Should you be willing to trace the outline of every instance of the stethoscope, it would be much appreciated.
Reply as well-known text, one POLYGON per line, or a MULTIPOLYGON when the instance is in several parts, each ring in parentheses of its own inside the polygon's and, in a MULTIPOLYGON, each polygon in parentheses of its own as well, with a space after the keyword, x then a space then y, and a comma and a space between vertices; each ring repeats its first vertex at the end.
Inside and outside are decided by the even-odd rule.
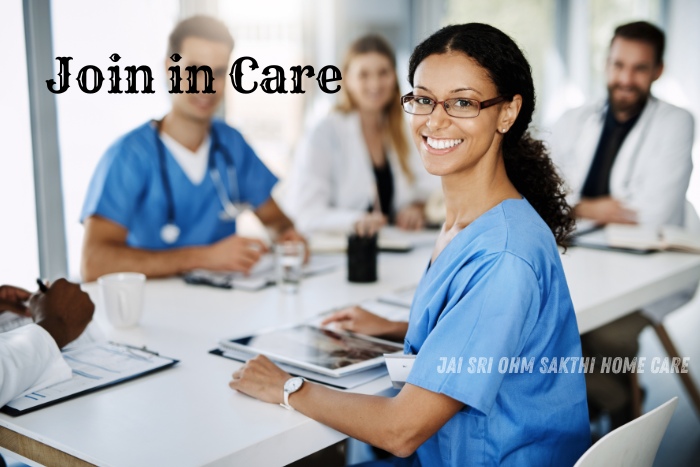
MULTIPOLYGON (((240 193, 234 161, 228 149, 219 143, 218 136, 212 124, 210 136, 211 140, 210 150, 208 156, 208 171, 214 185, 223 209, 219 214, 219 219, 225 222, 233 222, 239 214, 249 207, 247 203, 233 200, 240 200, 240 193), (228 181, 231 188, 232 196, 229 195, 222 181, 220 170, 217 170, 214 156, 217 150, 222 152, 225 159, 228 181)), ((175 206, 174 197, 167 171, 165 146, 160 136, 161 121, 155 121, 155 127, 156 145, 157 145, 161 177, 167 200, 167 219, 160 232, 161 239, 168 244, 173 244, 178 240, 181 230, 175 222, 175 206)))

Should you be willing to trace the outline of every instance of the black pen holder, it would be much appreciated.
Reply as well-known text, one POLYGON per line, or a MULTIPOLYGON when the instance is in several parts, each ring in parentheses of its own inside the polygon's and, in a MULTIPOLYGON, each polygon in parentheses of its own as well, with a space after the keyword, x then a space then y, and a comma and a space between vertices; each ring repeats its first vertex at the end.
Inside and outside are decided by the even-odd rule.
POLYGON ((358 283, 368 283, 377 281, 377 257, 378 253, 377 238, 377 234, 370 236, 360 236, 356 234, 351 234, 348 238, 348 246, 347 250, 348 260, 348 281, 358 283))

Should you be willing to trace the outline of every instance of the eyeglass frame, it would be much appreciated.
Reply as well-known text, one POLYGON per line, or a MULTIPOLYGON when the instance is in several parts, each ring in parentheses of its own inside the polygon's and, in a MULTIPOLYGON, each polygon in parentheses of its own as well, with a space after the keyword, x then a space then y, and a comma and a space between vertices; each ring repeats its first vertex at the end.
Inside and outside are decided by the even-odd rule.
POLYGON ((410 92, 400 97, 400 104, 403 111, 411 115, 431 115, 434 111, 438 104, 442 106, 446 114, 454 118, 475 118, 479 116, 481 110, 492 106, 507 100, 512 99, 512 96, 501 95, 488 100, 480 101, 470 98, 454 98, 446 99, 442 101, 438 101, 427 96, 416 95, 410 92), (454 100, 467 100, 475 102, 478 104, 477 114, 471 117, 461 116, 457 116, 450 114, 450 113, 445 105, 447 101, 451 101, 454 100), (405 100, 410 97, 420 97, 432 100, 434 103, 433 107, 430 113, 422 114, 416 114, 407 111, 404 106, 405 100))

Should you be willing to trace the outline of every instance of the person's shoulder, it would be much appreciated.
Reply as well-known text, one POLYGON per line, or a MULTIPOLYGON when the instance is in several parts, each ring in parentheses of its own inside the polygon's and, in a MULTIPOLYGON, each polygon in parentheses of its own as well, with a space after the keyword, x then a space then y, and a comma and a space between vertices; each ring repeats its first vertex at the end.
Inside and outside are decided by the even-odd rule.
POLYGON ((569 109, 562 114, 557 123, 567 122, 567 123, 580 121, 594 115, 601 115, 605 104, 601 101, 589 103, 584 105, 569 109))
POLYGON ((317 146, 322 144, 339 146, 338 149, 342 149, 342 135, 344 135, 353 116, 354 112, 347 113, 336 110, 332 110, 311 125, 309 130, 305 139, 307 145, 309 144, 317 146))
POLYGON ((240 131, 233 127, 223 120, 218 118, 212 119, 212 127, 217 134, 217 136, 223 139, 230 140, 240 141, 244 141, 244 137, 240 131))
POLYGON ((448 268, 454 271, 454 277, 458 282, 462 282, 492 267, 506 268, 513 277, 532 274, 534 279, 539 282, 551 265, 558 261, 558 251, 552 233, 531 205, 524 199, 507 199, 480 216, 451 241, 457 243, 449 250, 450 264, 448 268))
POLYGON ((107 150, 103 158, 109 162, 118 161, 124 163, 144 162, 153 158, 153 153, 156 149, 156 135, 151 122, 147 122, 119 137, 107 150))
POLYGON ((694 119, 692 115, 688 110, 657 98, 652 97, 650 101, 651 104, 656 106, 656 112, 657 118, 661 121, 667 122, 669 125, 676 126, 680 125, 691 128, 694 126, 694 119))
POLYGON ((355 116, 355 112, 342 112, 338 110, 331 110, 315 124, 312 131, 315 133, 327 133, 331 132, 334 133, 348 125, 355 116))
POLYGON ((249 156, 251 155, 258 159, 257 153, 239 130, 231 126, 222 119, 216 118, 212 120, 212 134, 212 138, 216 138, 236 160, 240 163, 246 163, 242 161, 250 160, 250 157, 243 157, 243 160, 238 160, 239 156, 244 155, 249 156))
POLYGON ((481 215, 465 228, 455 239, 460 246, 460 255, 469 260, 480 257, 484 257, 500 253, 505 249, 507 242, 507 226, 499 204, 481 215))
POLYGON ((346 123, 354 120, 358 120, 359 117, 356 111, 344 111, 337 109, 333 109, 318 122, 323 124, 330 125, 346 124, 346 123))
POLYGON ((529 264, 538 275, 546 263, 557 260, 559 254, 554 236, 549 227, 527 200, 523 198, 522 200, 507 200, 500 205, 507 234, 505 241, 504 250, 522 259, 529 264))

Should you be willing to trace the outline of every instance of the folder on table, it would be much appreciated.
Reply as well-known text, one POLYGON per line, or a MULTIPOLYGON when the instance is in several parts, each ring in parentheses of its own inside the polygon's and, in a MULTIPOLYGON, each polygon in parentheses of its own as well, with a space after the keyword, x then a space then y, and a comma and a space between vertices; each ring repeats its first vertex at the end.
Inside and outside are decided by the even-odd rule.
POLYGON ((148 349, 109 342, 97 342, 65 350, 62 355, 71 368, 73 373, 71 379, 34 392, 26 393, 16 398, 0 409, 4 413, 14 416, 25 414, 42 408, 152 373, 177 364, 178 360, 162 356, 148 349))

